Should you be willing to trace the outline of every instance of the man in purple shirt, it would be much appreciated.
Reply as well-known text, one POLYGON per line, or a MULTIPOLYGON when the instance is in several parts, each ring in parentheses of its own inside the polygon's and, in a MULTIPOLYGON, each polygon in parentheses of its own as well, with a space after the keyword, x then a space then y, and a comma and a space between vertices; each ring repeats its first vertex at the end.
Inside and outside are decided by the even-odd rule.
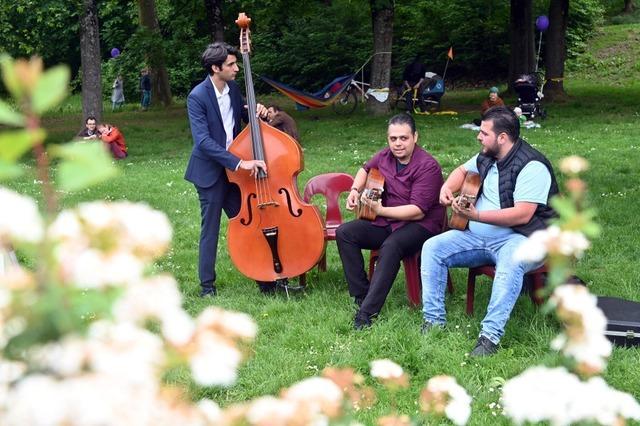
POLYGON ((389 120, 387 136, 388 147, 380 151, 357 172, 346 206, 348 210, 354 210, 359 199, 375 213, 376 219, 372 221, 358 219, 341 225, 336 232, 337 244, 350 292, 359 308, 354 320, 354 328, 361 329, 370 326, 372 318, 379 313, 395 279, 402 259, 419 251, 424 241, 442 231, 444 218, 444 208, 439 203, 439 192, 443 182, 441 167, 435 159, 417 144, 418 136, 413 117, 407 114, 398 114, 389 120), (368 171, 373 168, 377 168, 385 179, 381 201, 373 201, 361 195, 366 182, 368 171), (370 283, 365 270, 362 249, 377 250, 379 254, 377 266, 370 283))

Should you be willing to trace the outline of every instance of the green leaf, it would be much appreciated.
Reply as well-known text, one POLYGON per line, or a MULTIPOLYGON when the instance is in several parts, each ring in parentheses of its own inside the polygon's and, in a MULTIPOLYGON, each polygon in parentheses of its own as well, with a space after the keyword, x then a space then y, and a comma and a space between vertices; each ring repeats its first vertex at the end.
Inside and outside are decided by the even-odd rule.
POLYGON ((0 55, 0 66, 2 70, 2 78, 6 88, 11 92, 12 96, 17 99, 21 97, 22 93, 22 88, 14 68, 14 60, 8 54, 0 55))
POLYGON ((104 147, 102 142, 90 142, 86 143, 78 142, 60 146, 51 147, 51 151, 53 155, 63 159, 59 166, 57 177, 58 186, 62 189, 68 191, 78 191, 102 182, 118 174, 117 168, 113 165, 111 156, 104 147))
POLYGON ((0 124, 3 124, 15 126, 23 126, 25 122, 24 116, 14 111, 8 104, 1 100, 0 101, 0 124))
POLYGON ((46 136, 46 131, 39 129, 34 131, 22 130, 7 131, 0 133, 0 159, 9 162, 14 162, 18 159, 33 146, 37 143, 43 141, 46 136))
POLYGON ((32 107, 35 113, 41 114, 61 102, 67 95, 70 76, 70 72, 68 67, 63 65, 59 65, 48 70, 41 76, 36 85, 32 100, 32 107))
POLYGON ((562 218, 569 218, 575 216, 576 212, 575 206, 571 200, 565 198, 559 197, 553 197, 551 200, 551 205, 562 218))
POLYGON ((23 172, 22 168, 15 164, 4 161, 0 159, 0 180, 7 180, 15 178, 21 175, 23 172))

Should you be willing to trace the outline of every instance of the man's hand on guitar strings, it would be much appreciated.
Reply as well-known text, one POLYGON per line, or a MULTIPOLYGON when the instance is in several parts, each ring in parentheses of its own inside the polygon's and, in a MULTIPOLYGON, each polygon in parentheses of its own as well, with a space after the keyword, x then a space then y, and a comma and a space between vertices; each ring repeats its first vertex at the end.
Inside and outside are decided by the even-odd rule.
POLYGON ((439 200, 441 205, 447 206, 451 205, 454 199, 454 197, 452 191, 447 187, 443 185, 440 191, 440 195, 439 200))
POLYGON ((452 209, 455 213, 473 221, 478 221, 478 212, 473 203, 469 203, 468 208, 463 208, 460 204, 460 195, 453 200, 451 204, 452 209))

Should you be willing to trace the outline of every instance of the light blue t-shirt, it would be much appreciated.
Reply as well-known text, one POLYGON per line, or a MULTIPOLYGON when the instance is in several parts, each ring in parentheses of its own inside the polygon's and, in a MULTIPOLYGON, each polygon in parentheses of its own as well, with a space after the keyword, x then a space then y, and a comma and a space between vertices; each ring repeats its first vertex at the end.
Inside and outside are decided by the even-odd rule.
MULTIPOLYGON (((546 205, 551 183, 551 176, 545 165, 538 161, 531 161, 521 170, 517 177, 513 196, 515 202, 528 202, 546 205)), ((495 161, 490 168, 483 182, 482 192, 476 204, 477 211, 500 210, 499 175, 495 161)), ((505 236, 514 232, 511 228, 493 225, 469 220, 469 230, 480 235, 494 237, 505 236)), ((477 154, 462 166, 469 172, 478 173, 477 162, 477 154)))

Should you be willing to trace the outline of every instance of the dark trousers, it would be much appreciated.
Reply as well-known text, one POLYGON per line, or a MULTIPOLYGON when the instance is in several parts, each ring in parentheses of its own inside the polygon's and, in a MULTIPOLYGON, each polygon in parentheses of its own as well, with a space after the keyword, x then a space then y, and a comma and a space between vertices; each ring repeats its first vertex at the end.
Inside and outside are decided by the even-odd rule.
POLYGON ((198 269, 200 282, 204 287, 209 286, 215 282, 216 278, 215 268, 222 210, 224 210, 226 215, 230 218, 235 216, 239 213, 240 207, 240 191, 236 184, 230 184, 224 172, 212 187, 203 188, 195 185, 199 197, 201 209, 201 226, 199 246, 199 264, 198 269))
POLYGON ((381 309, 392 286, 400 267, 401 260, 405 257, 416 253, 421 250, 423 243, 432 235, 427 229, 416 223, 409 223, 392 232, 390 225, 386 227, 374 226, 371 221, 361 220, 355 220, 341 225, 336 231, 336 242, 351 296, 357 299, 363 299, 360 311, 370 316, 378 313, 381 309), (378 263, 370 283, 365 268, 361 249, 378 250, 378 263))

